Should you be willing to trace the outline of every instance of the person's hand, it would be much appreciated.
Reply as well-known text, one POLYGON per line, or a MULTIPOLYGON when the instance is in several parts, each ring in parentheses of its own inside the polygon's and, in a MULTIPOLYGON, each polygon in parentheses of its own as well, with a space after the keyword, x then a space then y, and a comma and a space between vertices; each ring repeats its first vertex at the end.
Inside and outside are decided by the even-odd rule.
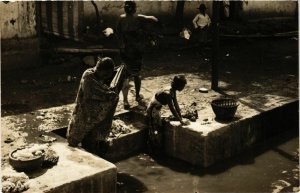
POLYGON ((187 119, 184 118, 180 121, 182 125, 189 125, 190 123, 191 122, 187 119))
POLYGON ((156 22, 160 21, 157 19, 159 18, 157 18, 153 16, 153 20, 156 22))

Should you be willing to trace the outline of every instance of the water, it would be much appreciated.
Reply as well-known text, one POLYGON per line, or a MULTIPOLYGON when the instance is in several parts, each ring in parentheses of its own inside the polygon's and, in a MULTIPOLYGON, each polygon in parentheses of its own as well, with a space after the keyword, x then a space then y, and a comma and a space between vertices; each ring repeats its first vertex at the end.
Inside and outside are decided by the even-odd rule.
POLYGON ((251 150, 246 152, 231 159, 207 168, 197 168, 184 162, 170 158, 153 158, 146 154, 142 153, 119 162, 115 163, 118 169, 118 193, 137 193, 141 192, 166 193, 184 193, 217 192, 272 192, 278 184, 279 180, 283 180, 291 184, 282 191, 292 191, 294 187, 299 187, 299 180, 298 176, 299 170, 299 160, 296 152, 299 146, 299 141, 298 132, 289 132, 260 144, 251 150))

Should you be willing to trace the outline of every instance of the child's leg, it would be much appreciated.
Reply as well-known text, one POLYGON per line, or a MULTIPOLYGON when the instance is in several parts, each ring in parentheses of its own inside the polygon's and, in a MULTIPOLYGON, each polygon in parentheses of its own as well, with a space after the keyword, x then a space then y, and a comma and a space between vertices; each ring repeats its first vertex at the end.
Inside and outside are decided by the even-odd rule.
POLYGON ((141 78, 138 74, 137 76, 134 76, 134 80, 136 95, 136 101, 140 102, 138 101, 142 100, 142 96, 140 95, 141 83, 141 78))
POLYGON ((129 78, 126 78, 124 81, 122 90, 123 96, 123 98, 124 108, 127 109, 130 107, 129 104, 128 100, 129 84, 129 78))

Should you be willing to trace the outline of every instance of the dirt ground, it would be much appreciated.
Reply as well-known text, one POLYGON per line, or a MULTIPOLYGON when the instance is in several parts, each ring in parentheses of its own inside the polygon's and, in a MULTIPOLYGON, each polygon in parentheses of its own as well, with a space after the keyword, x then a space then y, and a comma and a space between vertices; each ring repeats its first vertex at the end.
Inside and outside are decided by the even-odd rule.
MULTIPOLYGON (((220 55, 219 84, 222 93, 232 95, 237 98, 250 95, 254 93, 276 94, 285 96, 298 97, 298 39, 293 37, 278 39, 256 39, 226 40, 220 42, 220 55)), ((27 69, 2 73, 1 84, 1 112, 2 116, 17 114, 28 112, 38 109, 73 103, 75 99, 81 75, 85 69, 89 68, 79 57, 73 56, 64 56, 59 60, 42 66, 38 68, 27 69)), ((187 78, 188 84, 182 93, 179 93, 180 103, 191 103, 189 97, 189 92, 196 92, 195 88, 204 87, 210 89, 211 48, 208 46, 203 49, 198 48, 194 48, 176 51, 172 50, 159 50, 146 53, 144 60, 144 66, 142 72, 143 79, 141 93, 145 95, 146 102, 150 99, 153 91, 169 85, 172 78, 175 74, 190 74, 187 78)), ((133 86, 129 95, 132 105, 136 106, 133 100, 134 92, 133 86)), ((196 101, 200 100, 211 101, 203 94, 197 99, 191 99, 196 101)), ((120 98, 119 110, 122 105, 122 98, 120 98)))

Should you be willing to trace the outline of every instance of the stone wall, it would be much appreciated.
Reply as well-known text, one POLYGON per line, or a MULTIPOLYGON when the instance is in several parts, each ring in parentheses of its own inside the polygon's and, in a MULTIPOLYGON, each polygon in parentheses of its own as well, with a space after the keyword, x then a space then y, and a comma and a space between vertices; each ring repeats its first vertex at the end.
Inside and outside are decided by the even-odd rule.
POLYGON ((39 41, 37 36, 36 23, 36 2, 7 2, 9 3, 0 2, 1 18, 0 16, 1 34, 1 65, 2 71, 4 71, 19 68, 17 69, 24 68, 35 65, 39 62, 39 41))
POLYGON ((0 19, 1 31, 1 39, 20 38, 27 38, 36 36, 37 32, 36 31, 35 2, 11 2, 5 3, 1 2, 0 5, 1 15, 0 19))

